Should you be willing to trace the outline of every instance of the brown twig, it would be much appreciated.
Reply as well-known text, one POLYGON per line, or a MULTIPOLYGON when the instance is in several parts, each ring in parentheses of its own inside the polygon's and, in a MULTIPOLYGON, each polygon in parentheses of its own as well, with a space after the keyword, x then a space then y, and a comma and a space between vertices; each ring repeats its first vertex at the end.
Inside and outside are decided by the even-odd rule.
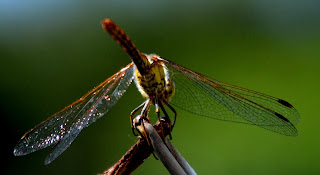
POLYGON ((182 168, 186 173, 186 174, 191 175, 196 175, 196 172, 194 170, 189 164, 182 156, 178 151, 171 143, 166 137, 165 140, 164 138, 165 143, 172 154, 182 168))
POLYGON ((139 116, 134 119, 135 126, 137 130, 143 137, 140 138, 135 145, 131 147, 129 151, 115 164, 103 173, 105 175, 113 175, 130 174, 138 167, 154 152, 163 164, 172 175, 181 175, 186 174, 191 175, 195 175, 196 173, 184 158, 180 154, 174 147, 166 137, 171 131, 171 123, 169 118, 162 117, 153 127, 150 122, 147 118, 141 118, 139 116))
MULTIPOLYGON (((144 160, 148 158, 153 152, 152 148, 144 138, 140 138, 135 145, 133 145, 121 159, 111 167, 102 174, 105 175, 116 175, 129 174, 131 173, 144 162, 144 160)), ((159 135, 163 135, 161 137, 163 138, 169 134, 170 132, 170 124, 166 122, 162 122, 160 125, 160 121, 159 121, 153 126, 159 135), (161 124, 162 126, 162 130, 161 128, 161 124)))
POLYGON ((160 160, 167 169, 171 175, 186 175, 186 173, 172 154, 165 143, 164 144, 164 139, 167 139, 165 138, 161 138, 157 132, 155 130, 150 123, 146 122, 144 122, 145 130, 150 140, 150 143, 152 146, 156 155, 158 156, 160 160))

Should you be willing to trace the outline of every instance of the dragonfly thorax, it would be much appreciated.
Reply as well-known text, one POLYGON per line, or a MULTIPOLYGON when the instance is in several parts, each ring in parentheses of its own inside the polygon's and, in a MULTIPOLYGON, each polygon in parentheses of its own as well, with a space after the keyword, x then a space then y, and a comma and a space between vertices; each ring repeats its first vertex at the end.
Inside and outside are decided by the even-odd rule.
POLYGON ((134 76, 136 85, 139 91, 145 99, 149 99, 148 98, 152 100, 156 98, 168 101, 170 101, 170 100, 174 94, 175 89, 174 84, 169 75, 169 73, 166 67, 159 58, 159 56, 157 55, 152 54, 150 55, 146 55, 149 63, 150 63, 147 73, 143 75, 141 75, 137 68, 135 69, 134 76))

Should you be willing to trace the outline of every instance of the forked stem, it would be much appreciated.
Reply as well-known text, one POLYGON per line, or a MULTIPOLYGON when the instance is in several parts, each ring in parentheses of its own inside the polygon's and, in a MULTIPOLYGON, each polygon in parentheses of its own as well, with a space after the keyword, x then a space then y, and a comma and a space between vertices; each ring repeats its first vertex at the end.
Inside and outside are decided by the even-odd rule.
POLYGON ((150 140, 152 146, 151 148, 145 138, 140 138, 135 145, 133 145, 123 157, 115 164, 103 173, 105 175, 115 175, 130 174, 146 160, 154 151, 170 173, 175 175, 179 174, 189 174, 193 175, 196 174, 189 164, 185 160, 178 152, 169 141, 166 137, 171 131, 171 124, 162 117, 153 127, 148 120, 142 120, 144 127, 140 127, 146 130, 139 130, 140 133, 145 132, 150 140), (162 121, 162 124, 159 122, 162 121))

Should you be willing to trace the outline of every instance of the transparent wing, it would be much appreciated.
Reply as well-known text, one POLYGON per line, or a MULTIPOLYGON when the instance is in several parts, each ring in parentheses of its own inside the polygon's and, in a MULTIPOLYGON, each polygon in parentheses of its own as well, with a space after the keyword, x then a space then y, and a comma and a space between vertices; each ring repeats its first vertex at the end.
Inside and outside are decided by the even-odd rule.
POLYGON ((52 161, 68 148, 68 147, 78 135, 83 128, 87 127, 110 110, 110 108, 120 99, 131 83, 133 79, 133 62, 106 80, 82 97, 73 103, 57 113, 53 115, 46 120, 35 127, 24 135, 18 143, 14 150, 14 155, 18 156, 25 155, 30 153, 47 147, 51 145, 56 144, 54 148, 45 161, 45 165, 52 161))
POLYGON ((243 123, 256 125, 269 130, 282 134, 292 136, 296 136, 298 133, 293 124, 299 123, 300 117, 297 111, 291 104, 283 100, 257 92, 235 86, 211 79, 167 60, 163 60, 169 71, 176 87, 176 91, 170 103, 187 111, 200 115, 216 119, 243 123))

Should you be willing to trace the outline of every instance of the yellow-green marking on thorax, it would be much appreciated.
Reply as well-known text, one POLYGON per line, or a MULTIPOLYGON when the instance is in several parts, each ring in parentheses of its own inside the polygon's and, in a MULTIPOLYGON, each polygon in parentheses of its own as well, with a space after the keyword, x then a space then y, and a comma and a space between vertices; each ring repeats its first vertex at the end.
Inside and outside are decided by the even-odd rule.
POLYGON ((146 55, 148 60, 150 64, 149 70, 142 76, 138 70, 139 69, 135 69, 135 73, 134 73, 136 85, 139 91, 145 99, 151 98, 149 99, 153 100, 154 98, 166 100, 168 103, 174 94, 174 84, 169 75, 168 71, 166 67, 161 61, 159 56, 157 55, 152 54, 150 55, 146 55))

